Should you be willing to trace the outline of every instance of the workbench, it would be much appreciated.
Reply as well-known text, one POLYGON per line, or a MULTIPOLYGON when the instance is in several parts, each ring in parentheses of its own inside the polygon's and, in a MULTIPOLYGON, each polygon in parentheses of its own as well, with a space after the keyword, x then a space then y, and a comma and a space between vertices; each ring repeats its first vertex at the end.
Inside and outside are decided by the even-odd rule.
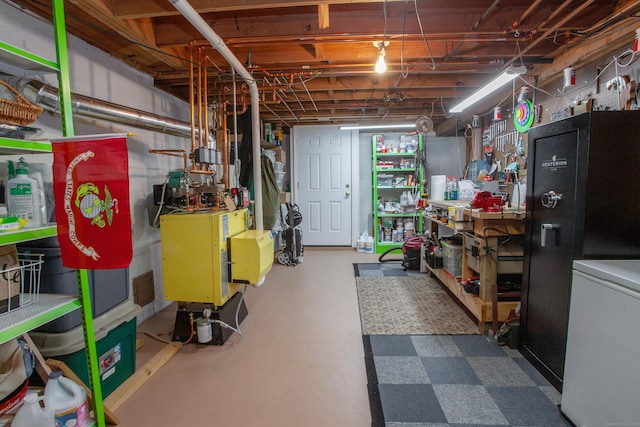
MULTIPOLYGON (((505 322, 510 312, 517 307, 520 301, 498 301, 497 285, 498 275, 504 271, 521 274, 521 266, 514 269, 511 262, 498 263, 505 250, 500 244, 500 240, 505 240, 507 236, 523 236, 525 231, 525 212, 516 210, 500 212, 483 212, 478 209, 470 209, 470 201, 429 201, 430 206, 445 210, 458 207, 458 212, 462 211, 464 216, 456 221, 427 216, 430 223, 425 232, 438 239, 443 229, 450 234, 463 234, 462 259, 461 275, 455 277, 443 268, 434 268, 425 262, 422 256, 421 270, 437 278, 472 314, 477 320, 480 331, 484 333, 491 329, 497 332, 498 322, 505 322), (467 293, 461 283, 474 275, 480 278, 479 295, 467 293), (479 249, 472 260, 467 259, 470 258, 469 239, 479 249)), ((507 255, 514 257, 523 256, 523 248, 520 244, 508 249, 507 255)))

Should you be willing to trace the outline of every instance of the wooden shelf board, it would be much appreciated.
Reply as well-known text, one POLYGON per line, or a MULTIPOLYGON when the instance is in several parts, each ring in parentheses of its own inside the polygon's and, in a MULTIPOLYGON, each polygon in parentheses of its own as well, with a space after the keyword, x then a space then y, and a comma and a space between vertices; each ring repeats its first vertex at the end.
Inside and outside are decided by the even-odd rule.
MULTIPOLYGON (((449 274, 443 269, 434 269, 427 265, 428 271, 434 276, 438 278, 443 285, 447 287, 456 298, 477 318, 480 323, 492 322, 492 303, 483 301, 478 297, 468 293, 464 289, 459 283, 458 280, 449 274)), ((509 312, 518 305, 519 301, 502 301, 498 303, 498 321, 506 321, 509 312)))

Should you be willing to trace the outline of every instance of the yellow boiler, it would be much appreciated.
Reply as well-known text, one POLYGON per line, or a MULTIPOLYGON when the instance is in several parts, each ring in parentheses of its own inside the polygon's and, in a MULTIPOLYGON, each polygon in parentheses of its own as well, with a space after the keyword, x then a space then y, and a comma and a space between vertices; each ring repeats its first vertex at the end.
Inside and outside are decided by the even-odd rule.
POLYGON ((230 238, 231 244, 231 267, 232 281, 237 281, 250 283, 254 285, 260 285, 265 276, 271 269, 273 262, 274 245, 272 236, 269 231, 248 230, 230 238))
MULTIPOLYGON (((244 284, 240 283, 232 283, 229 274, 230 255, 229 250, 229 238, 244 232, 248 229, 248 217, 247 208, 233 211, 216 211, 189 213, 180 213, 164 215, 160 217, 160 226, 162 246, 162 266, 164 286, 164 299, 187 302, 208 303, 218 307, 223 306, 244 284)), ((273 244, 271 244, 271 258, 273 255, 273 244)))

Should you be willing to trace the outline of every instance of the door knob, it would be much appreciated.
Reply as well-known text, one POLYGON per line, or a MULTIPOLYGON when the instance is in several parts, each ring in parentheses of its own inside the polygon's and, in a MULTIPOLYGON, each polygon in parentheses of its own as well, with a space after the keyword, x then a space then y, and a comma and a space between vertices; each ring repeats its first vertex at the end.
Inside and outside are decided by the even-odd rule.
POLYGON ((543 194, 541 199, 542 203, 543 206, 547 208, 555 208, 557 204, 563 197, 561 193, 557 193, 554 191, 547 191, 549 192, 543 194))
POLYGON ((345 196, 347 199, 350 195, 350 192, 345 192, 345 196))

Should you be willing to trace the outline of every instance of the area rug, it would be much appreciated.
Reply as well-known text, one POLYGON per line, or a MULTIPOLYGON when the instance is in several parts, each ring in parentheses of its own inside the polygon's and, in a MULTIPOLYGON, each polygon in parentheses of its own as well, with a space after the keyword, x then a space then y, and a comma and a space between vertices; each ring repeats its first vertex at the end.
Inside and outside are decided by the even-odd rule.
POLYGON ((394 276, 376 277, 355 277, 358 296, 362 331, 362 335, 450 335, 479 334, 478 328, 461 308, 457 306, 442 287, 432 278, 425 274, 401 277, 394 276))

